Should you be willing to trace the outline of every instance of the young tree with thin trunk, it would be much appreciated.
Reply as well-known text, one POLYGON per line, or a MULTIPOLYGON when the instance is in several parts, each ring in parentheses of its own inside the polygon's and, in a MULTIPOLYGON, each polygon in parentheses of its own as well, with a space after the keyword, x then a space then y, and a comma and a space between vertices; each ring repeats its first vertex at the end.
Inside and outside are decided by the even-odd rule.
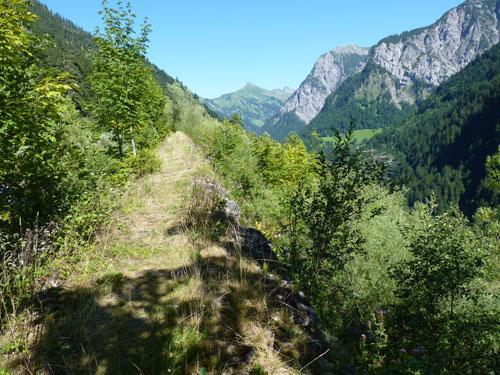
POLYGON ((93 58, 93 67, 89 79, 94 98, 93 112, 99 124, 103 130, 111 132, 117 145, 117 152, 120 157, 125 155, 124 144, 130 142, 135 155, 136 149, 136 143, 134 139, 143 129, 158 120, 165 106, 165 98, 161 89, 153 76, 151 68, 147 65, 145 57, 151 27, 146 18, 137 37, 134 28, 136 16, 132 11, 130 3, 124 4, 119 0, 116 9, 106 6, 108 1, 104 0, 102 13, 104 26, 103 30, 97 30, 95 40, 97 50, 93 58))

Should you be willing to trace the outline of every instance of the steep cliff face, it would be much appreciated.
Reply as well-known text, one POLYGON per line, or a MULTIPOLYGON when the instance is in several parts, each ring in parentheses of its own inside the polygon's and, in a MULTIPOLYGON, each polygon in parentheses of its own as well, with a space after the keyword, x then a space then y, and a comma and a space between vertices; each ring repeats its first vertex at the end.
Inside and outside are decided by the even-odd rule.
POLYGON ((268 121, 263 129, 272 133, 278 131, 287 133, 293 129, 299 128, 307 124, 316 116, 323 106, 327 97, 342 84, 346 78, 361 71, 366 63, 369 49, 355 46, 338 47, 321 56, 316 62, 311 72, 299 87, 287 101, 275 116, 268 121))
MULTIPOLYGON (((459 6, 450 10, 432 25, 383 39, 364 56, 365 61, 360 72, 355 70, 344 76, 330 91, 327 97, 323 97, 325 90, 309 89, 309 81, 316 68, 275 117, 267 129, 275 138, 283 139, 291 128, 289 123, 282 121, 283 113, 293 112, 300 121, 295 121, 293 129, 305 134, 314 128, 324 135, 329 135, 333 129, 343 129, 352 117, 357 128, 373 128, 397 125, 406 115, 416 110, 420 101, 437 86, 445 81, 499 41, 500 0, 468 0, 459 6), (293 106, 293 104, 315 103, 311 105, 293 106), (311 108, 306 113, 303 108, 311 108)), ((336 76, 338 67, 330 68, 324 64, 323 76, 328 76, 327 70, 332 69, 336 76)))
POLYGON ((500 2, 496 0, 470 0, 448 12, 431 26, 387 38, 378 43, 370 52, 370 61, 384 68, 396 78, 404 82, 417 79, 434 86, 438 85, 462 69, 479 55, 494 45, 499 42, 499 22, 500 2))
POLYGON ((355 46, 347 46, 345 47, 338 47, 331 51, 321 56, 315 64, 312 71, 298 89, 285 104, 279 113, 290 112, 294 112, 301 120, 307 124, 312 120, 321 109, 327 96, 333 91, 349 76, 362 70, 366 61, 369 50, 355 46))

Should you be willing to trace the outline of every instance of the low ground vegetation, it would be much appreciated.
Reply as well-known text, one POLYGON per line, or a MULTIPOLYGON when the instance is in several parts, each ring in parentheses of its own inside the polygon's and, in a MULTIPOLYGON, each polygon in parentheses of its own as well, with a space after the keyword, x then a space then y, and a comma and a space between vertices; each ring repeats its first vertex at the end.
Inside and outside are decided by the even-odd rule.
POLYGON ((496 210, 487 207, 479 210, 474 220, 470 221, 458 213, 438 214, 434 203, 421 204, 410 210, 405 204, 405 192, 388 185, 382 169, 366 154, 351 146, 352 133, 337 136, 330 151, 310 154, 299 139, 293 136, 280 145, 266 136, 256 137, 243 131, 236 121, 217 122, 209 118, 184 98, 176 98, 182 114, 176 126, 191 136, 202 148, 231 194, 243 207, 243 221, 263 231, 274 244, 274 249, 298 286, 309 293, 314 306, 320 314, 324 326, 338 345, 338 355, 328 357, 340 372, 354 367, 366 372, 396 371, 411 372, 470 372, 480 368, 485 372, 492 371, 498 351, 498 328, 497 279, 498 239, 490 230, 498 224, 496 210), (426 261, 442 267, 434 273, 418 273, 428 268, 426 261), (407 280, 421 280, 410 285, 407 280))

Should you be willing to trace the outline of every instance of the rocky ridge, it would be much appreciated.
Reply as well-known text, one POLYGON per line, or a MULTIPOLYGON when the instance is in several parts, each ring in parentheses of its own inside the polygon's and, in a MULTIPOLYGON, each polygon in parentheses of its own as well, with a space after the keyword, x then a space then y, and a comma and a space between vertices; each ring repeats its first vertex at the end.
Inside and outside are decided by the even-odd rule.
MULTIPOLYGON (((323 107, 325 100, 330 93, 338 88, 343 81, 349 76, 362 70, 366 62, 366 58, 368 54, 368 49, 355 46, 338 47, 323 55, 318 59, 309 75, 295 92, 280 110, 280 113, 293 112, 305 123, 309 123, 323 107)), ((277 118, 271 121, 276 122, 277 118)))
POLYGON ((479 55, 494 45, 499 42, 499 24, 500 2, 488 0, 470 0, 457 7, 452 9, 431 26, 384 39, 371 49, 369 60, 384 68, 395 77, 404 85, 410 80, 420 80, 433 86, 437 86, 466 66, 479 55))
POLYGON ((290 126, 289 122, 299 122, 305 124, 309 123, 317 114, 323 106, 327 97, 340 86, 345 79, 354 74, 362 70, 367 60, 369 49, 352 45, 350 46, 340 46, 322 55, 316 62, 312 70, 300 86, 273 117, 266 122, 264 129, 268 130, 274 127, 290 126))

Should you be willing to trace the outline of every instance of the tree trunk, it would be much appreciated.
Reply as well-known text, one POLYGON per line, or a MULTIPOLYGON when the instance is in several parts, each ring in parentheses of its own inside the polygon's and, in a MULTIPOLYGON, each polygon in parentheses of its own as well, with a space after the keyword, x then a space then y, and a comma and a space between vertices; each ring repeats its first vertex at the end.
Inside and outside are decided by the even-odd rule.
POLYGON ((123 158, 123 141, 122 134, 118 134, 118 141, 119 153, 119 157, 122 158, 123 158))
MULTIPOLYGON (((135 142, 133 136, 131 139, 131 143, 134 157, 137 156, 136 147, 135 142)), ((130 132, 132 135, 132 128, 130 128, 130 132)))

